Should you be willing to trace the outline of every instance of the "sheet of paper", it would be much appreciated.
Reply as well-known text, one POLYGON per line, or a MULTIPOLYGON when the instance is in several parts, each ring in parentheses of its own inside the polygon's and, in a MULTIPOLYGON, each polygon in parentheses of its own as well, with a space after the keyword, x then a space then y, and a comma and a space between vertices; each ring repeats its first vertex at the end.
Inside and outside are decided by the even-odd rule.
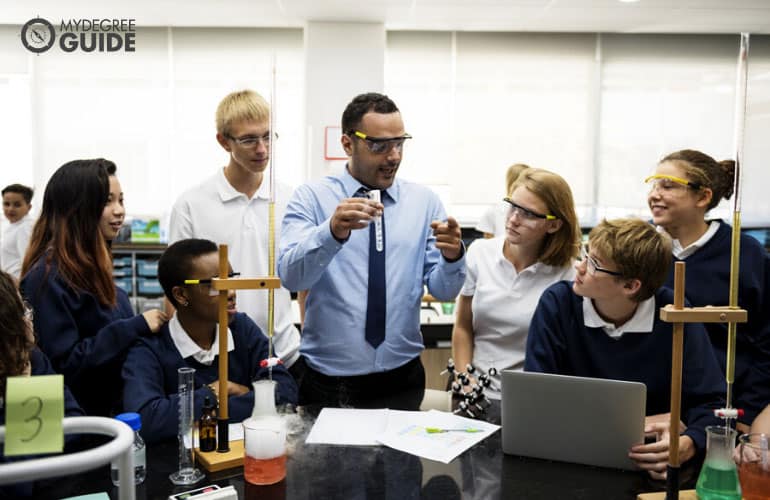
POLYGON ((306 443, 345 445, 355 445, 376 446, 380 444, 377 439, 382 433, 386 426, 389 410, 383 409, 372 410, 354 409, 323 408, 306 439, 306 443))
POLYGON ((383 445, 432 460, 448 463, 463 452, 498 430, 500 426, 481 421, 458 416, 451 413, 433 410, 426 412, 389 412, 385 431, 378 439, 383 445), (448 432, 436 433, 428 433, 425 428, 452 429, 480 429, 480 432, 465 432, 453 430, 448 432))
POLYGON ((64 444, 62 419, 64 418, 63 375, 41 375, 30 377, 24 376, 8 377, 6 386, 5 412, 6 431, 5 456, 61 452, 64 444))

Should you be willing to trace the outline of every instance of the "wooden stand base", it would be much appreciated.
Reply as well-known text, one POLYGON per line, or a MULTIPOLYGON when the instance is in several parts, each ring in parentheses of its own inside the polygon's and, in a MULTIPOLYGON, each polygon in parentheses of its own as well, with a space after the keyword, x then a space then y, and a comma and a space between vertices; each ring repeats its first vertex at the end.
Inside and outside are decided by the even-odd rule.
MULTIPOLYGON (((637 500, 665 500, 666 492, 658 492, 654 493, 639 494, 637 497, 637 500)), ((683 490, 679 492, 679 500, 698 500, 695 490, 683 490)))
POLYGON ((221 453, 216 451, 210 452, 202 452, 196 447, 195 450, 196 462, 208 472, 216 472, 232 468, 243 466, 244 452, 244 444, 243 439, 229 442, 230 448, 229 452, 221 453))

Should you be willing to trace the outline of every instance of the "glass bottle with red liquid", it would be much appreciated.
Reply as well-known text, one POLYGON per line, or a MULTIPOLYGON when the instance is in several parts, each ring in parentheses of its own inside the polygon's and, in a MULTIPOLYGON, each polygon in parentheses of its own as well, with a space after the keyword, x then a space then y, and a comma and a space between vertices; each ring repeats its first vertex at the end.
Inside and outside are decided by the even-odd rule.
POLYGON ((284 479, 286 475, 286 428, 284 420, 277 414, 275 404, 275 381, 267 380, 260 380, 253 383, 254 391, 254 409, 251 417, 243 421, 244 431, 244 477, 247 482, 257 485, 267 485, 276 483, 284 479))

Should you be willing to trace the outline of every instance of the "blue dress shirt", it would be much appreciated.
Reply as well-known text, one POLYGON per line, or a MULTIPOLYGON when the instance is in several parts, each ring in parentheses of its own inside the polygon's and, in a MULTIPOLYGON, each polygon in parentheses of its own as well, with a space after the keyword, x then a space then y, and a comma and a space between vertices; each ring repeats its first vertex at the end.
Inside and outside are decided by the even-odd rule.
POLYGON ((436 247, 430 223, 435 220, 446 220, 446 214, 438 196, 426 187, 397 178, 382 199, 385 211, 387 304, 385 341, 375 349, 365 341, 365 326, 367 305, 369 230, 352 230, 349 239, 341 244, 331 233, 330 220, 341 200, 352 197, 363 185, 349 174, 347 168, 339 175, 326 177, 317 182, 303 185, 296 189, 287 207, 282 225, 278 263, 278 272, 284 286, 291 290, 309 290, 300 350, 310 367, 328 376, 352 376, 392 370, 417 357, 423 349, 419 311, 425 283, 430 293, 440 300, 453 301, 461 288, 466 274, 464 257, 452 263, 447 262, 436 247))

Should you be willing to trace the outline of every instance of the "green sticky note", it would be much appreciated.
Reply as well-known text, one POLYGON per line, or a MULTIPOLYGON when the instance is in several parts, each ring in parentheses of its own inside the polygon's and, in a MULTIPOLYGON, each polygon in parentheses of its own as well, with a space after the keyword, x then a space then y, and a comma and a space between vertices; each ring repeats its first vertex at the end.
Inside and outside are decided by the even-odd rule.
POLYGON ((42 375, 30 377, 8 377, 6 387, 6 428, 5 451, 6 456, 61 452, 63 448, 63 432, 62 421, 64 417, 63 384, 63 375, 42 375))

